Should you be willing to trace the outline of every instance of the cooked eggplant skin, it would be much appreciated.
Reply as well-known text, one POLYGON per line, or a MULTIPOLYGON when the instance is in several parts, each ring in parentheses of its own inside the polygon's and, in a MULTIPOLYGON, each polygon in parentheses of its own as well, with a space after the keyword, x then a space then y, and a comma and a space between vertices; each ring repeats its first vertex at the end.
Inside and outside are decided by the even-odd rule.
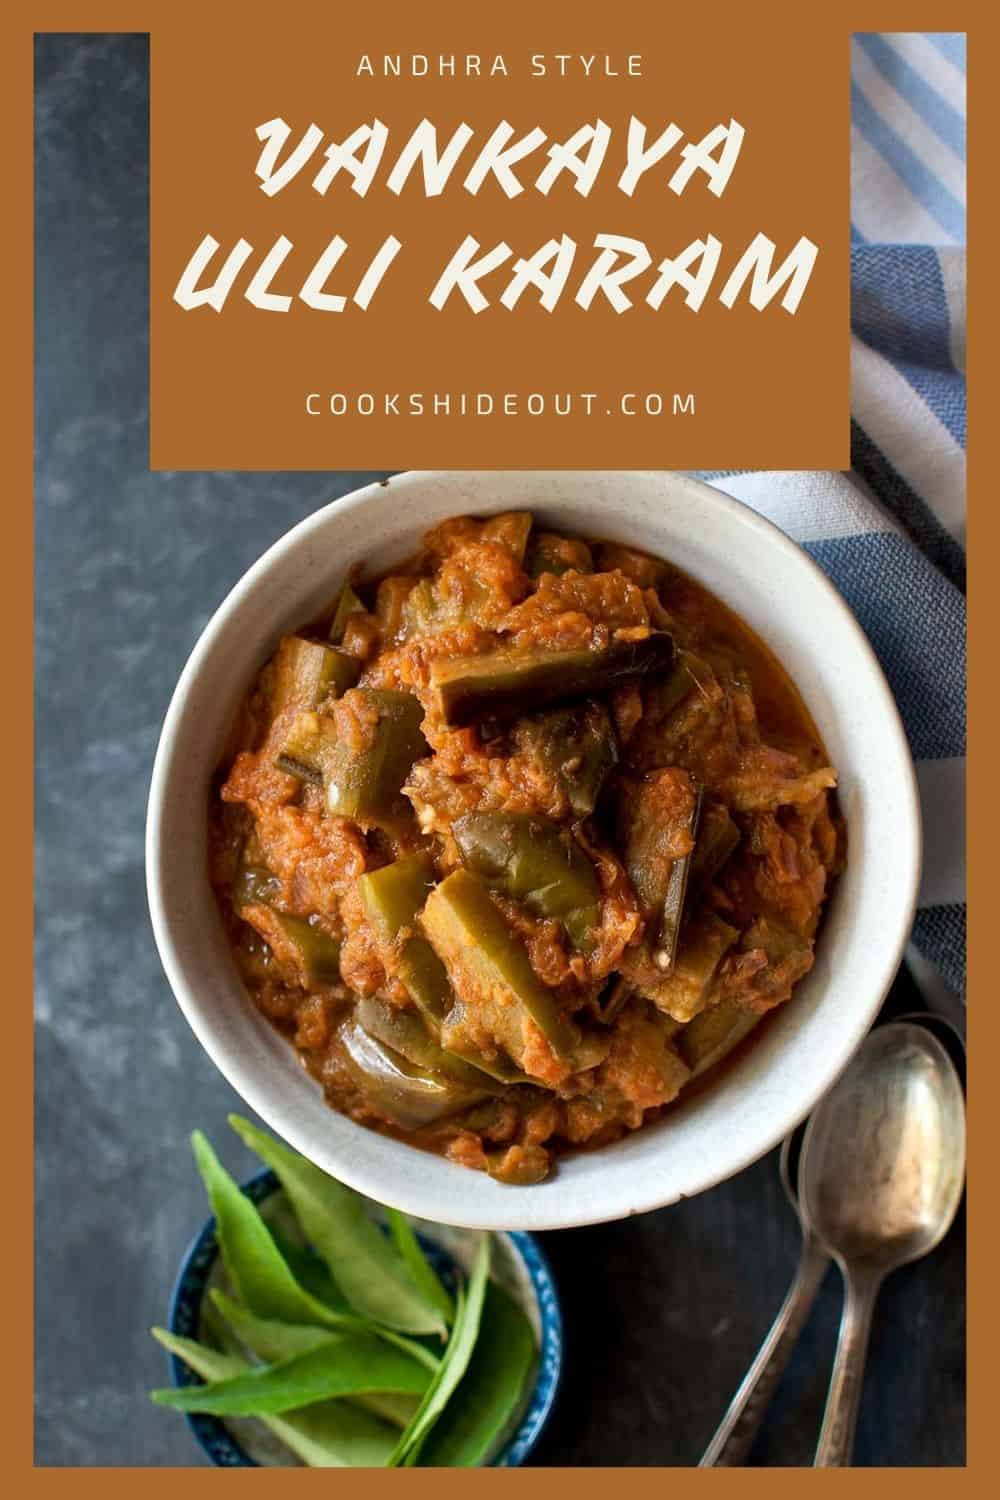
POLYGON ((393 575, 382 580, 377 589, 374 612, 379 628, 382 646, 391 645, 403 636, 405 625, 407 600, 415 585, 414 578, 401 575, 393 575))
POLYGON ((327 716, 312 711, 299 714, 291 725, 281 744, 275 763, 283 771, 300 779, 318 785, 323 783, 325 772, 335 753, 337 739, 335 722, 327 716))
POLYGON ((370 1035, 412 1064, 452 1080, 457 1084, 488 1094, 501 1095, 505 1088, 475 1066, 440 1046, 416 1011, 403 1009, 375 996, 360 998, 354 1010, 359 1023, 370 1035))
POLYGON ((280 890, 280 883, 275 875, 263 865, 244 859, 240 864, 232 888, 233 907, 238 913, 247 906, 262 905, 268 907, 285 937, 295 950, 302 979, 321 988, 327 988, 340 982, 340 942, 312 919, 282 911, 275 903, 280 890))
POLYGON ((329 987, 340 983, 340 942, 310 919, 291 915, 287 913, 275 912, 277 919, 286 937, 294 946, 298 954, 304 976, 310 983, 322 987, 329 987))
POLYGON ((351 689, 358 697, 371 727, 366 743, 356 745, 340 739, 334 718, 315 713, 299 714, 282 744, 276 762, 287 773, 324 786, 328 811, 336 815, 352 818, 363 828, 383 828, 391 831, 409 825, 413 812, 400 791, 415 760, 428 752, 421 728, 423 713, 417 698, 396 690, 360 687, 351 689))
POLYGON ((706 796, 702 800, 696 844, 691 863, 691 880, 696 888, 701 888, 715 879, 741 842, 742 833, 723 802, 706 796))
POLYGON ((670 671, 674 655, 673 639, 667 632, 653 631, 637 639, 612 639, 607 646, 595 649, 551 650, 518 650, 503 648, 478 656, 440 658, 431 665, 430 682, 439 714, 446 724, 460 728, 484 719, 508 719, 542 707, 563 705, 587 696, 599 695, 646 674, 670 671))
MULTIPOLYGON (((675 962, 693 858, 693 851, 674 861, 670 869, 667 885, 663 900, 661 921, 656 940, 654 959, 657 965, 666 974, 673 968, 675 962)), ((695 790, 695 795, 688 826, 692 839, 696 838, 702 805, 703 790, 699 785, 695 790)))
POLYGON ((535 915, 560 919, 576 946, 585 946, 588 932, 600 922, 600 891, 594 868, 571 831, 544 817, 522 814, 500 813, 471 813, 455 821, 452 831, 465 865, 491 887, 523 903, 535 915))
POLYGON ((453 1051, 456 1032, 460 1043, 466 1005, 475 1009, 479 1024, 491 1032, 499 1046, 521 1067, 524 1063, 525 1040, 523 1023, 526 1018, 536 1025, 557 1059, 565 1063, 568 1071, 580 1035, 576 1027, 561 1016, 554 994, 537 978, 524 947, 491 898, 487 887, 470 870, 458 869, 432 891, 421 918, 424 929, 447 970, 457 1001, 442 1030, 443 1045, 453 1051))
POLYGON ((589 701, 578 705, 536 714, 519 721, 513 731, 513 741, 518 751, 534 755, 565 794, 571 812, 577 820, 592 815, 608 774, 618 762, 619 754, 617 736, 608 710, 603 703, 589 701))
POLYGON ((333 814, 354 819, 362 828, 378 827, 390 830, 407 825, 413 816, 411 806, 401 795, 401 788, 415 760, 427 753, 427 745, 421 730, 423 712, 417 699, 410 694, 388 689, 355 688, 354 692, 363 695, 367 706, 376 715, 376 723, 369 742, 359 749, 339 741, 324 770, 324 784, 328 810, 333 814))
POLYGON ((303 710, 314 710, 328 697, 338 697, 356 684, 361 673, 361 662, 328 642, 312 640, 296 635, 283 638, 276 653, 273 669, 272 703, 275 714, 293 705, 303 710))
POLYGON ((678 1049, 695 1077, 713 1066, 736 1047, 759 1023, 761 1016, 732 1001, 723 1001, 701 1012, 679 1031, 676 1038, 678 1049))
POLYGON ((702 787, 684 770, 675 766, 648 772, 638 778, 623 778, 618 789, 618 831, 624 862, 647 922, 644 946, 657 969, 667 975, 673 967, 677 950, 702 801, 702 787))
POLYGON ((442 963, 419 927, 417 919, 434 884, 434 865, 429 853, 419 852, 361 876, 358 886, 370 923, 383 950, 397 944, 402 931, 409 928, 409 934, 396 955, 396 965, 400 978, 435 1035, 439 1035, 441 1023, 453 999, 447 974, 442 963))
POLYGON ((412 1063, 368 1033, 357 1020, 349 1019, 342 1024, 338 1034, 346 1065, 364 1096, 382 1117, 405 1129, 415 1129, 467 1108, 489 1095, 485 1088, 470 1088, 448 1077, 412 1063))
POLYGON ((693 920, 685 924, 673 966, 665 975, 654 965, 629 966, 629 976, 636 990, 673 1018, 685 1024, 706 1007, 712 999, 712 986, 722 960, 740 937, 739 930, 710 910, 698 912, 693 920))
POLYGON ((357 613, 365 613, 365 606, 349 582, 343 588, 332 620, 328 638, 333 644, 338 645, 343 641, 350 615, 357 613))

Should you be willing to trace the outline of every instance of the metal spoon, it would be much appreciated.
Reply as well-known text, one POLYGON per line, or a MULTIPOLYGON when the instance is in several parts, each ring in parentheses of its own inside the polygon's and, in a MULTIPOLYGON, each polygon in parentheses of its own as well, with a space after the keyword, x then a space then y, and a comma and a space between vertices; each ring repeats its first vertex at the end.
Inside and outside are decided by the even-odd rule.
MULTIPOLYGON (((742 1465, 753 1443, 764 1414, 776 1390, 797 1341, 807 1321, 820 1286, 831 1263, 831 1256, 815 1235, 803 1225, 803 1239, 796 1273, 777 1315, 756 1356, 699 1463, 700 1467, 742 1465)), ((792 1166, 793 1154, 801 1131, 795 1131, 783 1141, 780 1156, 780 1176, 786 1196, 797 1217, 799 1213, 792 1166)))
MULTIPOLYGON (((803 1241, 796 1274, 773 1324, 700 1461, 699 1466, 742 1466, 757 1434, 765 1412, 775 1392, 831 1262, 829 1254, 809 1228, 802 1223, 803 1241)), ((964 1076, 964 1041, 960 1032, 949 1020, 926 1010, 898 1017, 897 1021, 911 1021, 929 1029, 943 1041, 961 1076, 964 1076)), ((802 1124, 782 1142, 779 1161, 780 1179, 787 1199, 801 1225, 796 1179, 801 1148, 806 1125, 802 1124)))
POLYGON ((836 1259, 845 1281, 845 1302, 828 1399, 814 1465, 843 1466, 850 1464, 873 1307, 883 1278, 893 1270, 925 1255, 941 1241, 955 1217, 962 1196, 965 1166, 965 1112, 960 1079, 943 1045, 922 1025, 898 1021, 875 1029, 813 1114, 805 1135, 799 1167, 799 1205, 804 1225, 836 1259))

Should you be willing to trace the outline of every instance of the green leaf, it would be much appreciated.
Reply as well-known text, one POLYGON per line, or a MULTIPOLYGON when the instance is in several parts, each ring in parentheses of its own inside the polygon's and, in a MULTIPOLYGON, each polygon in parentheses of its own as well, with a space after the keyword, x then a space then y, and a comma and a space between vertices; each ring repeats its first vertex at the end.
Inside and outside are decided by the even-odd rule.
MULTIPOLYGON (((329 1400, 297 1413, 261 1416, 260 1420, 306 1465, 316 1467, 385 1467, 396 1437, 392 1430, 373 1416, 348 1402, 329 1400)), ((222 1354, 194 1341, 176 1336, 161 1328, 153 1328, 152 1334, 164 1347, 181 1358, 205 1380, 224 1380, 236 1377, 252 1369, 248 1362, 235 1355, 222 1354)))
POLYGON ((350 1306, 319 1256, 306 1246, 296 1244, 272 1228, 272 1236, 283 1258, 300 1286, 325 1305, 338 1312, 350 1313, 350 1306))
POLYGON ((357 1317, 332 1310, 300 1287, 282 1256, 257 1208, 243 1193, 221 1165, 204 1135, 197 1130, 191 1138, 198 1167, 205 1184, 216 1221, 216 1233, 225 1267, 240 1296, 250 1309, 263 1318, 284 1322, 340 1328, 363 1326, 357 1317))
POLYGON ((413 1396, 401 1395, 389 1392, 381 1393, 372 1392, 359 1395, 353 1398, 356 1402, 383 1419, 391 1423, 398 1429, 405 1429, 413 1417, 419 1405, 419 1398, 413 1396))
POLYGON ((535 1338, 530 1323, 519 1305, 496 1282, 490 1282, 486 1289, 479 1334, 468 1369, 421 1450, 418 1462, 425 1467, 473 1467, 482 1462, 520 1405, 536 1354, 535 1338))
MULTIPOLYGON (((262 1360, 269 1363, 290 1359, 338 1337, 336 1333, 316 1327, 293 1325, 262 1319, 218 1289, 210 1291, 211 1303, 203 1310, 203 1325, 207 1311, 218 1312, 225 1321, 226 1331, 236 1335, 239 1342, 262 1360)), ((398 1428, 405 1428, 419 1404, 416 1398, 387 1392, 366 1392, 352 1398, 367 1409, 391 1422, 398 1428)))
POLYGON ((437 1333, 446 1337, 447 1330, 440 1311, 425 1296, 392 1245, 366 1212, 363 1199, 272 1137, 238 1116, 230 1116, 230 1123, 238 1135, 278 1176, 308 1241, 322 1257, 356 1314, 410 1334, 437 1333))
POLYGON ((239 1342, 261 1359, 269 1363, 286 1360, 310 1351, 324 1344, 338 1341, 340 1334, 321 1327, 286 1323, 277 1320, 261 1318, 218 1288, 209 1291, 211 1302, 222 1315, 239 1342))
POLYGON ((372 1334, 348 1332, 275 1364, 261 1366, 203 1385, 153 1391, 152 1398, 156 1403, 184 1412, 200 1412, 220 1416, 258 1416, 287 1413, 332 1398, 376 1391, 422 1396, 432 1378, 427 1370, 400 1351, 385 1344, 372 1334))
POLYGON ((415 1463, 423 1444, 466 1372, 478 1335, 489 1271, 491 1248, 490 1236, 483 1234, 480 1240, 467 1290, 459 1293, 451 1335, 439 1368, 427 1390, 412 1421, 402 1434, 388 1462, 390 1466, 415 1463))
POLYGON ((389 1208, 386 1213, 392 1238, 403 1262, 407 1265, 413 1278, 428 1302, 437 1307, 448 1324, 453 1321, 455 1309, 453 1301, 422 1250, 415 1232, 408 1218, 398 1210, 389 1208))

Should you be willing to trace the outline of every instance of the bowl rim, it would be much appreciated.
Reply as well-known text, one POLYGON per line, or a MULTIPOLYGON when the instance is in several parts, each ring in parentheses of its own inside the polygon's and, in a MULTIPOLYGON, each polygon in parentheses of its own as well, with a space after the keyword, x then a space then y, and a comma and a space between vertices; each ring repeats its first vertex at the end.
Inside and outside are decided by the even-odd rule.
MULTIPOLYGON (((838 1063, 816 1096, 805 1101, 789 1099, 774 1108, 770 1125, 752 1143, 735 1152, 724 1164, 705 1170, 687 1193, 657 1187, 655 1174, 637 1174, 629 1207, 591 1205, 568 1212, 553 1208, 520 1221, 542 1231, 602 1223, 668 1206, 680 1197, 709 1190, 752 1165, 795 1129, 845 1068, 873 1022, 899 968, 915 915, 921 867, 922 833, 916 773, 898 708, 874 649, 846 601, 809 553, 751 506, 702 481, 674 471, 539 471, 514 471, 527 487, 532 480, 613 477, 665 481, 714 507, 734 526, 755 534, 824 597, 868 669, 870 690, 878 697, 881 726, 889 740, 901 778, 897 789, 906 811, 899 824, 910 837, 896 877, 905 882, 898 929, 869 980, 870 1001, 852 1012, 853 1020, 842 1024, 838 1063)), ((156 945, 174 996, 201 1044, 234 1089, 275 1130, 308 1157, 309 1146, 280 1110, 273 1109, 269 1092, 250 1066, 218 1044, 184 973, 183 945, 176 941, 161 885, 161 828, 176 739, 189 694, 229 620, 281 559, 326 525, 332 511, 343 517, 362 508, 387 489, 420 491, 433 481, 481 480, 495 477, 494 471, 454 470, 411 470, 372 483, 317 508, 272 543, 225 596, 198 637, 179 678, 165 716, 155 756, 149 792, 146 831, 147 896, 156 945)), ((364 1171, 356 1171, 349 1153, 337 1159, 335 1174, 365 1196, 390 1202, 407 1213, 471 1228, 498 1229, 496 1218, 479 1212, 451 1221, 442 1212, 425 1213, 408 1187, 374 1190, 364 1171)))
MULTIPOLYGON (((533 1234, 525 1231, 491 1231, 507 1238, 525 1270, 538 1311, 540 1334, 534 1383, 524 1402, 518 1423, 487 1467, 520 1467, 535 1449, 552 1414, 562 1385, 565 1343, 563 1317, 557 1284, 548 1256, 533 1234)), ((189 1242, 181 1258, 169 1296, 167 1326, 172 1333, 185 1337, 197 1337, 197 1321, 192 1332, 188 1312, 199 1313, 211 1271, 219 1256, 215 1217, 210 1214, 189 1242)), ((260 1467, 219 1416, 184 1412, 185 1421, 202 1451, 219 1467, 260 1467)), ((274 1170, 264 1167, 240 1185, 240 1191, 258 1205, 282 1189, 274 1170)), ((180 1356, 168 1351, 166 1359, 172 1385, 179 1389, 198 1382, 180 1356)))

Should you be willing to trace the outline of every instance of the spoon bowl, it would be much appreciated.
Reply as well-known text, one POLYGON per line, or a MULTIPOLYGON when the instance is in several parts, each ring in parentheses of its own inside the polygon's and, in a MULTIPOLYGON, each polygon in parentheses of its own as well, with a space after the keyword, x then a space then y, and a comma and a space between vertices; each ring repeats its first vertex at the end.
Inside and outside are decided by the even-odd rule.
POLYGON ((953 1220, 962 1195, 965 1164, 965 1121, 962 1089, 956 1070, 942 1044, 923 1026, 903 1021, 877 1028, 815 1111, 805 1134, 799 1168, 799 1202, 809 1225, 841 1265, 885 1273, 928 1253, 940 1242, 953 1220))
POLYGON ((845 1303, 831 1385, 815 1461, 817 1466, 843 1466, 850 1462, 873 1307, 881 1282, 889 1272, 930 1252, 950 1228, 962 1197, 965 1168, 965 1117, 962 1084, 948 1052, 928 1029, 912 1022, 897 1022, 875 1029, 812 1116, 803 1141, 799 1165, 799 1203, 804 1229, 836 1259, 846 1283, 845 1303))

